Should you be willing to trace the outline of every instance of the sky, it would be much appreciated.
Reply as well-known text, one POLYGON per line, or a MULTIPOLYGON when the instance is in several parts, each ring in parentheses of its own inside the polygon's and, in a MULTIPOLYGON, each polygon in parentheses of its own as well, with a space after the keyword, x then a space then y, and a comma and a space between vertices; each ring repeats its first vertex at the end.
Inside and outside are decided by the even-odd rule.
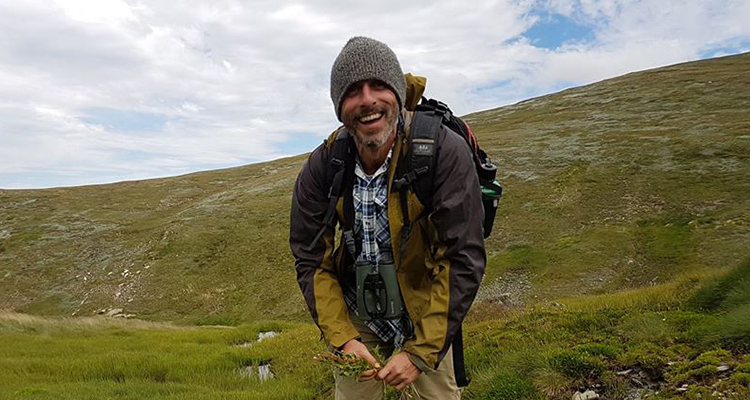
POLYGON ((82 185, 169 176, 254 163, 312 151, 338 124, 330 97, 329 84, 331 63, 351 36, 370 36, 386 43, 397 53, 404 71, 428 77, 426 95, 446 102, 458 115, 485 110, 634 71, 682 62, 750 51, 750 1, 744 0, 575 0, 515 0, 406 2, 386 0, 364 3, 335 0, 309 0, 304 2, 262 1, 0 0, 0 189, 19 189, 82 185))

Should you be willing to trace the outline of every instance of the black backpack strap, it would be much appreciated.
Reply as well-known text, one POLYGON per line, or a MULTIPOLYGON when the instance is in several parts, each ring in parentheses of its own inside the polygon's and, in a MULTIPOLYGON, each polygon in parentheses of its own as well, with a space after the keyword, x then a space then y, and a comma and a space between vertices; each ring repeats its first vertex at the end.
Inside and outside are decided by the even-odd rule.
MULTIPOLYGON (((345 190, 349 180, 349 175, 353 176, 355 151, 353 141, 350 136, 349 132, 345 129, 340 129, 331 147, 329 159, 329 167, 326 173, 326 184, 329 189, 328 195, 329 203, 323 221, 323 225, 315 237, 310 245, 310 249, 321 239, 327 229, 336 226, 336 206, 340 197, 346 192, 345 190)), ((353 205, 352 212, 351 221, 353 221, 353 205)))
POLYGON ((393 190, 399 191, 403 222, 400 252, 403 256, 411 228, 407 195, 407 190, 410 185, 422 204, 428 209, 431 201, 433 186, 434 167, 436 162, 436 152, 439 128, 441 130, 442 116, 431 110, 419 110, 414 113, 411 125, 411 133, 409 139, 409 152, 405 163, 399 163, 396 175, 401 177, 393 181, 393 190))
MULTIPOLYGON (((409 155, 406 162, 406 172, 401 174, 401 178, 394 180, 394 190, 404 190, 411 185, 415 193, 423 205, 429 206, 432 192, 434 168, 436 160, 436 150, 438 143, 438 133, 441 128, 443 113, 435 109, 424 108, 420 104, 413 116, 409 141, 409 155)), ((405 222, 408 223, 409 219, 405 217, 405 222)))
MULTIPOLYGON (((352 259, 352 263, 357 259, 359 252, 354 235, 354 225, 355 213, 353 199, 353 187, 355 175, 354 171, 355 163, 355 159, 353 155, 345 165, 344 172, 343 212, 342 235, 348 252, 352 259)), ((352 149, 352 156, 354 153, 355 149, 352 149)))
POLYGON ((469 385, 470 381, 467 377, 465 368, 463 346, 463 341, 462 328, 460 325, 452 344, 453 360, 455 379, 458 387, 465 387, 469 385))

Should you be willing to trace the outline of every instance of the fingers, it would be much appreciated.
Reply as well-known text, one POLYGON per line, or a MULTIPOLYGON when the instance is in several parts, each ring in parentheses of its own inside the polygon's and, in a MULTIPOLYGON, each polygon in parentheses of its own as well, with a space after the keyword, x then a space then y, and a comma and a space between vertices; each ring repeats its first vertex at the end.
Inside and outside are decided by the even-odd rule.
POLYGON ((364 344, 355 339, 349 341, 343 346, 342 351, 344 353, 350 353, 356 355, 357 357, 365 359, 369 364, 377 368, 380 368, 380 365, 364 344))
POLYGON ((359 379, 361 381, 367 381, 371 380, 375 378, 378 371, 375 369, 370 369, 360 374, 359 379))
POLYGON ((394 387, 400 391, 417 379, 421 373, 421 372, 411 361, 405 353, 399 353, 390 359, 386 366, 379 371, 375 379, 382 380, 387 384, 394 387))

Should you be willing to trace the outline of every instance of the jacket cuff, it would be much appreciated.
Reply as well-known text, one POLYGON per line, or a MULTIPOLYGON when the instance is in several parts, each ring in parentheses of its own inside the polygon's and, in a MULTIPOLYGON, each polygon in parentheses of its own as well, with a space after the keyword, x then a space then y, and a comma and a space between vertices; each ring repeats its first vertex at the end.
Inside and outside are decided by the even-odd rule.
POLYGON ((435 372, 435 369, 431 368, 427 363, 418 356, 407 351, 408 350, 403 350, 407 355, 412 363, 423 373, 430 373, 435 372))
POLYGON ((334 348, 338 349, 345 345, 350 340, 359 338, 360 336, 359 332, 352 325, 351 328, 341 332, 334 334, 328 339, 330 345, 334 348))

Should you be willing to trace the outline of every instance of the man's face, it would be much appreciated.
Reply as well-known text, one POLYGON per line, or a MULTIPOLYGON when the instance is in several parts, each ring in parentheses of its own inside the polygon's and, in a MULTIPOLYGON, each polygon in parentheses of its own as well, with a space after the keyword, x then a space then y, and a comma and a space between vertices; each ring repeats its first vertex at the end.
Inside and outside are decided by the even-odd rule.
POLYGON ((343 124, 354 133, 355 140, 360 144, 372 148, 379 148, 386 144, 390 135, 394 132, 397 123, 399 106, 394 92, 383 82, 376 80, 364 80, 351 85, 345 94, 341 107, 341 115, 343 124))

